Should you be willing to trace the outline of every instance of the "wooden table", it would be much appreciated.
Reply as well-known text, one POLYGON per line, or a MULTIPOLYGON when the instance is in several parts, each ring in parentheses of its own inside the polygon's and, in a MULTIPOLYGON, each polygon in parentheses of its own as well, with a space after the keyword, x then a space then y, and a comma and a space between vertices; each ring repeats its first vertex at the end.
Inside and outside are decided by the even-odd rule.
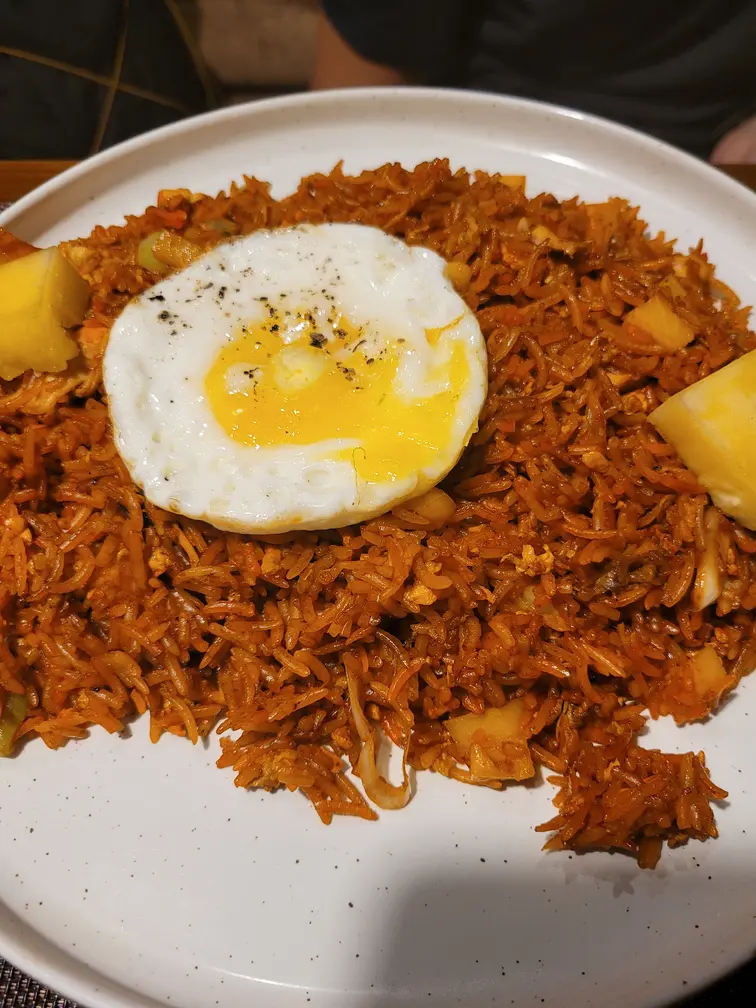
POLYGON ((74 164, 74 161, 59 161, 37 160, 35 161, 0 161, 0 203, 13 202, 41 184, 74 164))
MULTIPOLYGON (((54 176, 71 166, 74 162, 68 161, 38 161, 0 161, 0 203, 12 202, 54 176)), ((726 173, 737 179, 750 188, 756 190, 756 165, 735 165, 722 168, 726 173)))

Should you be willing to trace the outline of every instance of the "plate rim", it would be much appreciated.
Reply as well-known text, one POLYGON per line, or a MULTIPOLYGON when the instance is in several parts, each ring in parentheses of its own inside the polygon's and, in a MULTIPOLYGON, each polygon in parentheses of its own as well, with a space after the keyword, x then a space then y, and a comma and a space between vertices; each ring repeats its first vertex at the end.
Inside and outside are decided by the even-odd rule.
POLYGON ((60 190, 126 156, 165 140, 191 133, 213 123, 245 118, 253 107, 261 113, 297 106, 306 107, 349 105, 356 97, 368 101, 372 98, 413 96, 441 106, 449 99, 475 106, 492 105, 527 114, 543 115, 547 114, 563 119, 571 119, 644 148, 647 153, 672 158, 704 180, 716 185, 731 196, 750 204, 750 208, 756 212, 756 192, 712 165, 655 137, 620 123, 589 113, 559 105, 527 98, 455 88, 396 86, 356 87, 333 90, 307 91, 252 100, 191 116, 152 130, 116 144, 66 169, 27 194, 0 214, 0 227, 10 227, 14 221, 60 190))
MULTIPOLYGON (((551 115, 561 119, 579 121, 611 138, 624 139, 646 154, 674 161, 684 170, 756 212, 756 193, 712 165, 649 135, 602 117, 550 103, 524 98, 461 89, 391 86, 294 93, 249 101, 189 117, 126 140, 70 167, 21 198, 0 214, 0 226, 13 229, 15 220, 23 221, 24 215, 69 186, 132 154, 174 138, 202 132, 207 126, 249 117, 251 110, 264 114, 296 107, 307 109, 350 107, 356 98, 367 103, 373 98, 419 98, 437 107, 442 118, 444 105, 449 99, 472 106, 498 107, 527 116, 551 115)), ((23 921, 7 908, 9 922, 0 921, 0 955, 31 978, 88 1008, 158 1008, 159 1003, 150 996, 123 986, 116 980, 77 959, 23 921), (22 936, 26 928, 39 936, 43 951, 35 951, 22 936), (53 963, 56 951, 72 964, 70 968, 53 963), (113 991, 98 990, 95 978, 100 978, 113 991), (22 926, 14 935, 13 919, 22 926), (86 975, 77 977, 80 970, 86 975)), ((722 955, 707 975, 690 983, 686 990, 688 996, 709 986, 747 962, 756 951, 755 937, 751 951, 722 955)), ((654 995, 648 1006, 667 1004, 667 999, 654 995)))

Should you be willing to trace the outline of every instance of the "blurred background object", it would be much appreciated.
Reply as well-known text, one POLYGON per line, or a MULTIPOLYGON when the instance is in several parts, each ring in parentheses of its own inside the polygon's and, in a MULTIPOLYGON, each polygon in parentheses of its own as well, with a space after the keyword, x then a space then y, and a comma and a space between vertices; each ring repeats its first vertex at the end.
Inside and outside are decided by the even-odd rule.
POLYGON ((572 0, 409 0, 322 0, 323 17, 312 84, 317 88, 376 85, 400 82, 463 88, 543 101, 621 123, 702 158, 756 163, 756 96, 753 53, 756 46, 756 0, 633 0, 572 0))
POLYGON ((318 0, 197 0, 199 19, 199 45, 209 67, 223 85, 226 95, 233 99, 258 96, 262 93, 274 94, 305 88, 313 65, 318 11, 318 0))
POLYGON ((548 100, 623 122, 714 162, 756 163, 756 125, 752 52, 756 34, 756 0, 671 0, 659 7, 657 0, 639 0, 632 9, 619 0, 583 0, 574 6, 554 0, 277 0, 0 0, 0 159, 79 159, 121 140, 218 105, 315 87, 411 82, 466 87, 548 100))
POLYGON ((0 159, 78 159, 143 132, 230 101, 290 91, 305 87, 314 54, 317 0, 1 0, 0 17, 0 159))

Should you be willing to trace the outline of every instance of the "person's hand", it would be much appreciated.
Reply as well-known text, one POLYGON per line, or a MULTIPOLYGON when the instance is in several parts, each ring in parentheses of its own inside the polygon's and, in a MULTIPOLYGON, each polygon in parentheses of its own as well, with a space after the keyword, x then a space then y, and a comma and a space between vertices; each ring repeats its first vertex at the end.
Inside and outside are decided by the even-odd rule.
POLYGON ((724 136, 715 147, 710 157, 710 161, 715 164, 756 164, 756 115, 746 120, 724 136))

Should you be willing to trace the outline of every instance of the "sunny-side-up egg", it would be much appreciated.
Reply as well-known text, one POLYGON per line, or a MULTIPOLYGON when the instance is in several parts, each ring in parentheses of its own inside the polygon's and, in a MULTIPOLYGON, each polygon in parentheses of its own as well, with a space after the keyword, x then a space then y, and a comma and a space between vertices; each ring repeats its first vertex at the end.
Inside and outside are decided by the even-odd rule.
POLYGON ((411 246, 374 228, 355 224, 324 224, 260 231, 218 247, 134 299, 113 325, 104 361, 104 379, 117 445, 134 479, 151 503, 227 530, 256 533, 340 527, 384 513, 398 503, 428 490, 451 470, 476 428, 486 389, 486 351, 476 319, 446 277, 444 260, 430 250, 411 246))

